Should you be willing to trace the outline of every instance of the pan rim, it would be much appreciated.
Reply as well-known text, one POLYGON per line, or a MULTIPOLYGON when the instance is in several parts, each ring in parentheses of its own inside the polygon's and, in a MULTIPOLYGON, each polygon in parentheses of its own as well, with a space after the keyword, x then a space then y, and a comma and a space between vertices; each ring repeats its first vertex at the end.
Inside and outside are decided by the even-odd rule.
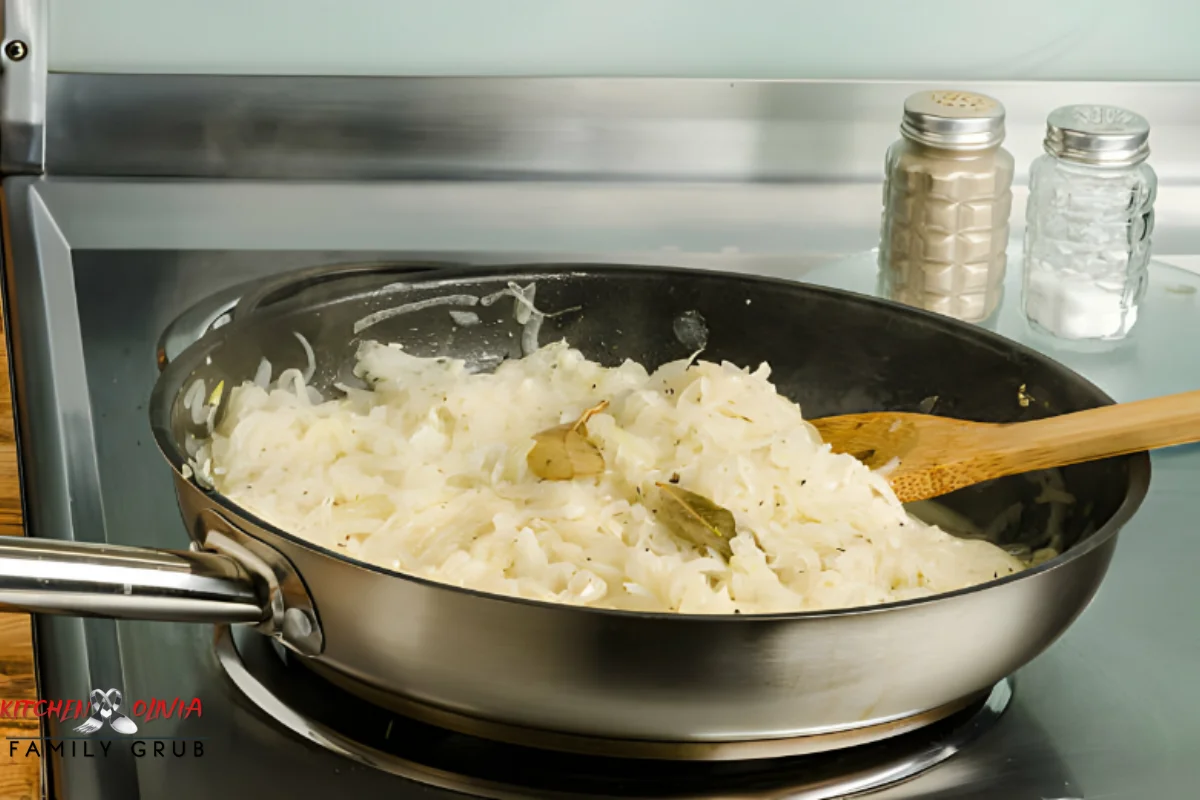
MULTIPOLYGON (((437 581, 355 559, 292 534, 246 510, 219 492, 207 490, 182 475, 186 454, 174 439, 169 426, 170 408, 195 366, 203 361, 208 351, 238 332, 247 321, 234 321, 199 338, 169 363, 157 377, 149 403, 150 424, 158 449, 175 473, 176 481, 185 483, 228 512, 289 543, 358 568, 409 581, 428 588, 447 590, 486 600, 518 604, 550 611, 572 611, 641 620, 779 623, 796 620, 841 618, 872 615, 934 605, 1043 575, 1063 567, 1110 543, 1140 508, 1148 493, 1151 474, 1151 456, 1144 452, 1120 457, 1129 460, 1129 479, 1125 498, 1109 519, 1086 540, 1037 566, 983 583, 930 596, 868 606, 821 610, 765 613, 705 614, 654 611, 648 612, 567 604, 488 592, 437 581)), ((602 262, 565 262, 540 264, 459 265, 407 273, 404 282, 435 286, 441 283, 462 284, 464 280, 483 280, 572 277, 597 278, 622 274, 644 276, 667 273, 682 278, 693 277, 716 278, 829 296, 858 306, 887 306, 895 313, 909 316, 942 329, 970 331, 970 336, 1067 372, 1072 378, 1102 400, 1101 406, 1115 403, 1109 394, 1073 369, 1028 346, 991 331, 931 312, 859 293, 787 279, 727 271, 656 265, 609 264, 602 262)))

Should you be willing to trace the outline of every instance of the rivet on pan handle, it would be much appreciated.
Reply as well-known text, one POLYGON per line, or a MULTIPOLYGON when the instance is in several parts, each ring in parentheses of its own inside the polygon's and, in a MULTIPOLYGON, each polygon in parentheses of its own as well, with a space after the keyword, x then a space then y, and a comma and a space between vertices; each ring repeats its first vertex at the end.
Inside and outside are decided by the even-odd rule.
POLYGON ((305 656, 318 656, 324 651, 325 642, 317 611, 303 581, 290 561, 281 553, 269 545, 249 535, 211 509, 204 509, 199 516, 198 525, 205 531, 203 549, 229 556, 266 586, 268 615, 256 626, 263 632, 274 637, 282 644, 305 656))
POLYGON ((205 546, 179 551, 17 537, 0 537, 0 610, 124 619, 252 625, 304 656, 321 655, 325 645, 319 618, 303 582, 288 559, 268 545, 239 530, 208 509, 199 518, 206 531, 205 546))

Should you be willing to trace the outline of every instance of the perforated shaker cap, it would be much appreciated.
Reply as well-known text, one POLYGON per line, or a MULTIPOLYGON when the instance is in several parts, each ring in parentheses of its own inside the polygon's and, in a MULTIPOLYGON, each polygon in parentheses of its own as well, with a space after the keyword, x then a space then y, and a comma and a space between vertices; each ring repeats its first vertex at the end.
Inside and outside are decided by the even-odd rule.
POLYGON ((1050 154, 1063 160, 1094 166, 1122 167, 1135 165, 1146 160, 1150 152, 1148 141, 1150 129, 1148 121, 1140 115, 1118 107, 1102 105, 1072 105, 1056 109, 1048 117, 1044 149, 1050 154))
POLYGON ((998 146, 1005 138, 1005 109, 999 101, 982 94, 948 90, 935 90, 916 93, 906 99, 900 132, 908 139, 935 147, 954 150, 982 150, 998 146))

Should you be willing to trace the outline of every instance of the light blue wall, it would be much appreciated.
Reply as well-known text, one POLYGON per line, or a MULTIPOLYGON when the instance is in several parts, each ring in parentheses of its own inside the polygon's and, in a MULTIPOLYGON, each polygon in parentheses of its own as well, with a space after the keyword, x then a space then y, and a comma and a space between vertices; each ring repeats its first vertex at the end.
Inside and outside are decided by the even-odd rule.
POLYGON ((50 0, 50 68, 77 71, 261 73, 282 74, 571 75, 771 78, 1040 79, 1200 79, 1200 0, 701 0, 50 0))

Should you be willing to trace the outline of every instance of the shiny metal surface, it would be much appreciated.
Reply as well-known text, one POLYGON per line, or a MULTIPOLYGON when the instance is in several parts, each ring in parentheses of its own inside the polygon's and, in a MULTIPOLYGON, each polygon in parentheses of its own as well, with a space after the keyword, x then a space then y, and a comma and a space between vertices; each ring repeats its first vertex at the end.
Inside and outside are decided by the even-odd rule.
MULTIPOLYGON (((83 76, 50 76, 64 96, 49 107, 74 122, 73 133, 53 139, 62 166, 97 175, 111 168, 135 174, 352 177, 501 175, 647 177, 664 170, 689 182, 422 182, 304 183, 12 179, 5 182, 9 318, 30 530, 57 538, 179 549, 189 542, 171 494, 173 478, 149 443, 144 404, 156 373, 152 351, 167 322, 197 299, 254 277, 323 262, 387 257, 468 258, 481 262, 581 260, 676 264, 802 278, 818 265, 877 244, 879 155, 896 134, 896 108, 920 83, 828 84, 782 90, 742 83, 722 96, 720 82, 663 92, 669 82, 607 82, 608 96, 561 90, 589 102, 576 116, 532 113, 512 84, 493 84, 494 101, 479 102, 468 79, 448 94, 423 81, 266 82, 231 104, 230 84, 91 76, 93 93, 81 91, 83 76), (662 94, 703 99, 712 111, 681 126, 661 121, 662 94), (777 184, 725 182, 759 161, 803 180, 777 184), (414 137, 354 137, 371 129, 415 131, 414 137), (322 150, 293 139, 309 120, 322 150), (785 99, 791 91, 814 93, 795 109, 785 99), (274 134, 273 109, 295 121, 274 134), (463 156, 439 162, 428 154, 437 149, 463 156)), ((1126 531, 1103 591, 1067 635, 1023 671, 1013 708, 997 728, 954 760, 878 797, 996 800, 1103 796, 1108 800, 1190 796, 1200 781, 1200 699, 1191 679, 1200 651, 1191 610, 1200 599, 1192 573, 1200 551, 1191 532, 1200 454, 1187 448, 1154 455, 1155 478, 1147 504, 1126 531)), ((37 621, 41 689, 46 696, 73 696, 93 685, 120 685, 143 696, 202 695, 205 717, 170 728, 181 735, 209 737, 205 760, 139 760, 117 750, 107 759, 50 759, 57 793, 76 798, 208 798, 218 773, 223 797, 378 795, 424 798, 458 796, 361 767, 299 741, 243 709, 210 658, 211 627, 53 617, 37 621)), ((1048 109, 1089 99, 1136 109, 1155 122, 1155 164, 1165 184, 1157 203, 1156 255, 1196 270, 1200 260, 1200 109, 1194 84, 972 84, 1008 107, 1008 144, 1022 169, 1040 153, 1048 109)), ((1123 401, 1194 388, 1200 366, 1195 349, 1199 282, 1194 274, 1156 265, 1136 340, 1113 354, 1086 356, 1030 339, 1011 300, 1001 309, 1000 332, 1053 353, 1123 401)), ((837 285, 873 279, 873 256, 866 263, 838 263, 817 277, 837 285)), ((1023 190, 1014 195, 1015 232, 1023 216, 1023 190)))
POLYGON ((726 676, 727 691, 702 696, 699 682, 713 683, 713 676, 687 667, 698 658, 695 623, 586 614, 429 587, 325 557, 260 530, 253 531, 294 560, 313 594, 327 638, 321 663, 384 692, 430 704, 464 716, 591 737, 706 742, 819 735, 884 724, 930 710, 970 694, 1022 666, 1058 636, 1091 597, 1107 565, 1113 540, 1051 572, 960 598, 876 615, 780 620, 704 621, 705 652, 738 652, 727 665, 738 677, 726 676), (961 622, 990 620, 989 646, 954 647, 965 641, 961 622), (364 613, 364 607, 409 609, 407 614, 384 617, 364 613))
POLYGON ((195 305, 183 313, 165 328, 159 339, 156 349, 156 358, 160 370, 204 333, 230 321, 233 310, 246 290, 240 286, 234 286, 212 295, 206 303, 195 305))
POLYGON ((189 499, 197 498, 193 486, 177 476, 177 488, 186 517, 195 520, 194 529, 203 533, 193 545, 218 553, 231 560, 256 578, 266 598, 260 616, 254 620, 256 628, 302 655, 318 657, 324 650, 325 638, 313 601, 302 579, 291 562, 279 552, 244 532, 222 515, 211 509, 189 505, 189 499))
MULTIPOLYGON (((1011 681, 1003 681, 925 734, 899 736, 878 747, 862 748, 822 762, 820 757, 780 759, 759 771, 743 771, 740 777, 694 762, 684 766, 694 774, 690 786, 683 790, 671 774, 655 776, 656 763, 611 759, 566 759, 527 747, 492 746, 474 739, 474 759, 445 762, 420 746, 405 746, 422 733, 401 717, 396 738, 378 736, 378 723, 388 716, 363 707, 350 724, 345 725, 345 715, 322 713, 329 703, 355 704, 357 699, 308 680, 300 667, 279 665, 256 644, 222 626, 217 629, 215 647, 220 667, 254 707, 292 733, 323 748, 367 766, 424 784, 489 798, 657 796, 664 794, 744 800, 826 800, 874 792, 909 780, 958 754, 997 723, 1013 698, 1011 681), (509 761, 513 756, 538 762, 522 782, 521 770, 496 770, 493 763, 509 761), (609 786, 594 779, 593 771, 608 772, 609 786), (634 791, 612 791, 612 782, 634 791)), ((431 729, 432 738, 456 738, 431 729)))
POLYGON ((976 93, 941 89, 919 92, 906 99, 900 128, 903 135, 911 140, 934 147, 958 151, 985 150, 999 145, 1005 137, 1005 112, 1003 104, 994 98, 976 93))
MULTIPOLYGON (((304 655, 320 655, 325 640, 310 596, 291 563, 278 552, 247 535, 210 508, 193 507, 189 514, 198 533, 190 551, 171 551, 92 543, 73 543, 53 539, 11 538, 0 540, 0 607, 13 611, 110 618, 205 623, 248 623, 304 655)), ((180 478, 180 491, 186 495, 194 494, 192 485, 180 478)))
MULTIPOLYGON (((925 714, 968 697, 1025 664, 1059 636, 1090 600, 1105 572, 1120 528, 1140 503, 1147 477, 1144 466, 1128 472, 1128 497, 1095 521, 1101 529, 1048 566, 975 590, 885 608, 816 614, 727 617, 657 616, 598 611, 477 594, 359 564, 273 529, 181 478, 176 485, 185 519, 196 541, 225 555, 227 562, 185 554, 12 543, 9 550, 36 556, 0 575, 12 582, 3 601, 12 609, 183 621, 262 621, 265 629, 304 654, 375 690, 468 718, 590 737, 687 742, 716 742, 818 736, 875 728, 925 714), (247 602, 251 574, 268 587, 269 614, 247 602), (965 646, 962 631, 988 626, 988 647, 965 646), (697 666, 715 655, 723 657, 718 672, 697 666), (407 609, 402 617, 370 612, 389 608, 407 609), (1023 620, 1020 609, 1043 609, 1023 620), (219 565, 224 583, 210 580, 219 565)), ((184 455, 173 417, 191 414, 178 400, 199 374, 230 368, 230 352, 254 365, 267 342, 242 330, 259 322, 252 317, 216 331, 165 368, 154 390, 150 415, 159 446, 180 471, 184 455)), ((361 303, 323 304, 314 347, 319 355, 340 352, 346 341, 338 316, 361 317, 361 303)), ((721 303, 735 290, 756 298, 755 316, 769 312, 771 294, 795 289, 726 276, 716 288, 721 303)), ((504 268, 494 276, 472 277, 459 291, 490 292, 520 278, 504 268)), ((638 290, 674 291, 676 285, 653 270, 623 271, 621 281, 650 280, 638 290)), ((581 291, 595 298, 616 267, 577 271, 581 291)), ((438 292, 440 272, 410 273, 410 294, 426 285, 438 292)), ((847 321, 860 312, 844 298, 813 294, 828 308, 844 304, 847 321)), ((918 319, 898 309, 892 312, 894 335, 902 319, 918 319)), ((702 305, 706 317, 717 321, 717 308, 702 305)), ((282 331, 275 315, 264 330, 282 331)), ((386 283, 396 277, 385 269, 378 278, 386 283)), ((1082 389, 1091 404, 1101 399, 1082 389)), ((311 315, 302 304, 300 322, 311 315)))
MULTIPOLYGON (((789 81, 539 78, 376 78, 69 74, 51 74, 47 85, 46 172, 53 174, 228 178, 384 180, 431 179, 774 181, 878 181, 882 154, 895 136, 905 98, 916 92, 947 88, 940 83, 901 81, 789 81)), ((1172 167, 1167 179, 1200 177, 1200 143, 1192 133, 1200 121, 1200 88, 1190 82, 1008 82, 956 82, 954 88, 994 97, 1006 107, 1007 146, 1018 163, 1018 181, 1041 150, 1047 114, 1056 107, 1086 100, 1133 108, 1155 121, 1156 164, 1172 167)))
MULTIPOLYGON (((966 697, 930 711, 880 724, 822 734, 767 739, 705 742, 610 739, 581 736, 491 722, 405 699, 354 680, 337 671, 322 667, 319 660, 299 662, 299 666, 318 675, 332 687, 338 687, 383 709, 393 711, 405 718, 475 738, 549 751, 593 756, 647 760, 713 762, 718 761, 745 761, 791 757, 801 755, 827 754, 904 736, 932 726, 980 703, 981 696, 966 697)), ((990 697, 994 689, 982 694, 990 697)))
POLYGON ((6 538, 0 542, 0 608, 29 612, 188 622, 225 622, 258 623, 266 614, 250 575, 233 559, 209 553, 159 551, 139 548, 33 539, 6 538))
POLYGON ((44 0, 3 0, 3 43, 0 76, 0 170, 3 174, 38 173, 42 172, 45 150, 45 119, 46 111, 48 3, 44 0))
MULTIPOLYGON (((31 527, 53 536, 168 548, 184 548, 189 540, 172 497, 173 476, 150 445, 144 404, 158 371, 152 353, 160 333, 175 316, 201 297, 258 276, 323 262, 405 255, 428 258, 470 255, 498 263, 540 253, 545 260, 602 256, 615 261, 645 261, 648 252, 673 263, 799 278, 809 274, 854 289, 873 286, 874 256, 811 271, 835 247, 865 251, 873 245, 876 217, 859 226, 854 192, 842 203, 798 186, 793 207, 780 209, 787 196, 778 187, 680 187, 528 186, 205 186, 16 180, 5 186, 13 228, 10 299, 21 322, 13 332, 23 430, 38 431, 36 458, 26 460, 31 527), (58 454, 82 446, 109 470, 89 472, 58 454), (293 239, 315 249, 287 251, 288 232, 274 214, 291 215, 293 239), (69 479, 76 505, 55 502, 55 488, 69 479), (676 242, 676 250, 655 249, 654 225, 676 242), (338 226, 327 223, 327 208, 354 209, 338 226), (70 387, 57 405, 44 399, 56 387, 70 387), (178 237, 183 249, 162 250, 169 235, 178 237), (94 503, 98 515, 79 514, 79 506, 94 503), (433 203, 430 218, 405 209, 415 209, 433 203)), ((1009 800, 1014 797, 1077 797, 1104 792, 1113 798, 1184 797, 1200 778, 1200 696, 1186 688, 1199 654, 1191 618, 1194 488, 1200 456, 1192 448, 1155 455, 1155 481, 1147 504, 1128 529, 1103 592, 1062 641, 1024 670, 1013 709, 995 732, 947 764, 881 796, 1009 800)), ((121 648, 106 649, 107 629, 81 629, 80 620, 49 616, 38 621, 43 690, 69 696, 96 681, 159 697, 196 692, 206 700, 204 721, 179 724, 179 734, 210 737, 206 761, 55 759, 56 782, 70 800, 81 797, 205 797, 213 770, 239 778, 221 790, 227 798, 256 798, 272 792, 387 792, 397 796, 429 796, 397 778, 347 768, 341 758, 311 750, 241 710, 208 658, 210 627, 119 622, 121 648)), ((1103 357, 1051 351, 1124 401, 1194 388, 1194 352, 1177 344, 1195 337, 1197 276, 1156 265, 1140 334, 1127 349, 1103 357)), ((1195 229, 1185 225, 1164 230, 1174 252, 1200 252, 1195 229)), ((1001 308, 1000 332, 1029 342, 1014 303, 1001 308)), ((1184 209, 1191 188, 1177 185, 1163 199, 1184 209)), ((866 186, 861 200, 873 209, 878 195, 866 186)))
POLYGON ((1118 107, 1102 105, 1073 105, 1055 109, 1048 117, 1044 147, 1047 153, 1063 160, 1094 166, 1129 167, 1145 161, 1150 153, 1149 141, 1150 125, 1142 115, 1118 107))
MULTIPOLYGON (((318 663, 382 693, 499 725, 544 729, 581 737, 679 742, 717 742, 815 736, 882 726, 969 698, 1025 664, 1061 634, 1091 599, 1105 572, 1120 528, 1139 506, 1149 477, 1144 458, 1096 474, 1113 496, 1099 498, 1079 474, 1068 473, 1065 487, 1087 501, 1087 534, 1051 564, 969 591, 875 609, 736 617, 633 614, 526 601, 477 593, 357 562, 276 529, 217 496, 180 484, 185 520, 210 508, 297 567, 326 633, 318 663), (962 634, 987 628, 986 647, 962 634), (369 612, 393 608, 408 610, 402 617, 369 612)), ((1064 403, 1094 405, 1105 398, 1056 367, 1027 361, 1023 354, 997 355, 1004 341, 983 341, 976 329, 902 309, 735 275, 668 273, 651 268, 555 265, 544 272, 521 266, 450 273, 402 265, 363 276, 360 271, 211 332, 162 371, 148 408, 157 444, 178 471, 187 457, 183 442, 193 416, 181 399, 198 379, 210 386, 250 379, 264 355, 278 366, 303 357, 290 332, 303 331, 316 353, 318 391, 337 383, 353 351, 352 324, 368 313, 396 302, 379 288, 400 286, 407 303, 450 293, 485 296, 514 283, 543 282, 563 306, 577 307, 605 333, 559 332, 590 354, 620 318, 643 320, 617 352, 626 357, 666 359, 653 325, 677 302, 692 303, 714 329, 709 348, 724 340, 723 358, 769 358, 779 374, 804 372, 827 385, 808 399, 837 407, 846 360, 828 364, 814 354, 759 345, 739 357, 727 342, 733 327, 767 319, 785 334, 807 342, 821 334, 796 314, 841 321, 848 337, 865 342, 890 325, 889 354, 867 362, 864 369, 889 370, 918 326, 922 342, 960 341, 994 367, 993 380, 1037 385, 1046 402, 1026 410, 1041 416, 1064 403)), ((519 341, 519 326, 506 311, 494 310, 477 342, 460 331, 453 342, 437 338, 438 354, 499 359, 504 346, 484 343, 519 341)), ((453 325, 442 312, 379 325, 377 332, 412 352, 453 325)), ((1004 416, 1017 403, 974 391, 963 402, 1004 416)), ((916 371, 906 368, 887 378, 888 392, 906 393, 916 371)), ((1027 499, 998 485, 975 504, 1003 494, 1002 507, 1027 499)), ((784 381, 779 390, 801 401, 802 386, 784 381)), ((865 382, 850 379, 850 387, 871 401, 865 382)))
MULTIPOLYGON (((208 497, 187 480, 177 484, 186 523, 197 541, 231 557, 271 586, 271 631, 332 669, 384 693, 492 723, 558 731, 575 736, 677 742, 716 742, 816 736, 876 727, 928 713, 981 691, 1029 661, 1055 640, 1089 602, 1107 569, 1118 530, 1140 504, 1149 475, 1141 458, 1104 477, 1120 494, 1108 508, 1097 500, 1091 534, 1049 565, 970 591, 878 609, 745 617, 655 616, 581 609, 478 594, 354 562, 264 524, 218 496, 208 497), (988 627, 988 646, 967 645, 963 631, 988 627), (296 596, 313 599, 306 609, 288 603, 287 577, 296 596), (209 529, 213 512, 228 519, 227 533, 209 529), (1008 611, 1046 609, 1016 624, 1008 611), (400 618, 371 612, 392 607, 411 611, 400 618), (279 554, 280 574, 258 553, 279 554)), ((611 321, 631 312, 648 320, 675 301, 686 277, 696 307, 714 324, 728 326, 771 315, 774 298, 783 298, 789 320, 799 308, 851 325, 860 339, 889 323, 895 342, 904 330, 931 329, 989 358, 1002 341, 985 341, 972 329, 900 309, 738 276, 664 275, 661 270, 609 266, 546 271, 556 289, 577 292, 563 302, 584 305, 583 317, 611 321), (733 294, 746 294, 746 304, 728 305, 733 294), (614 306, 607 298, 633 291, 614 306)), ((367 286, 303 298, 292 317, 257 313, 212 332, 164 368, 148 409, 156 441, 176 470, 185 471, 183 441, 192 415, 181 399, 197 379, 227 382, 248 379, 263 354, 280 363, 274 340, 303 328, 317 353, 318 374, 338 379, 353 321, 382 302, 377 287, 394 284, 397 276, 385 265, 367 286)), ((540 274, 521 267, 451 276, 401 266, 410 299, 448 290, 485 295, 540 274)), ((1040 391, 1063 393, 1060 402, 1094 404, 1105 398, 1060 370, 1013 353, 996 363, 997 370, 1023 363, 1013 380, 1042 380, 1040 391)), ((658 339, 646 332, 626 346, 660 353, 658 339)), ((773 352, 776 369, 796 370, 790 351, 773 352)), ((807 339, 819 333, 794 324, 788 334, 807 339)), ((1009 407, 990 394, 980 408, 1009 407)), ((20 609, 15 592, 8 605, 20 609)))

